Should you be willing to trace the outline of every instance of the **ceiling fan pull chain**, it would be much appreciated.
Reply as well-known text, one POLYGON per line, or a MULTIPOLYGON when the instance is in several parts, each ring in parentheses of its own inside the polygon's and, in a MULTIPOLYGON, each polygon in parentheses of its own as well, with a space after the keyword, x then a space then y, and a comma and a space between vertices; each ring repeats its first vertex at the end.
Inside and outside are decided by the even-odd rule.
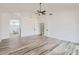
POLYGON ((43 3, 40 3, 40 13, 41 11, 41 4, 43 3))

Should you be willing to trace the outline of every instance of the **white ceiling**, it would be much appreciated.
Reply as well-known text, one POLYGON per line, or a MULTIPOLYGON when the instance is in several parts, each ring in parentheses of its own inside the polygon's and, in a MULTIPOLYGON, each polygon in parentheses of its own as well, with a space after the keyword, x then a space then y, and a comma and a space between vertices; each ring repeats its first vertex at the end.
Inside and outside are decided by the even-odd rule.
MULTIPOLYGON (((39 9, 39 3, 0 3, 0 12, 27 12, 31 11, 34 12, 39 9)), ((42 9, 49 10, 47 9, 51 10, 50 9, 52 10, 57 9, 61 10, 64 9, 64 10, 69 8, 70 9, 74 10, 73 9, 79 10, 79 4, 77 3, 43 3, 42 5, 42 9)))

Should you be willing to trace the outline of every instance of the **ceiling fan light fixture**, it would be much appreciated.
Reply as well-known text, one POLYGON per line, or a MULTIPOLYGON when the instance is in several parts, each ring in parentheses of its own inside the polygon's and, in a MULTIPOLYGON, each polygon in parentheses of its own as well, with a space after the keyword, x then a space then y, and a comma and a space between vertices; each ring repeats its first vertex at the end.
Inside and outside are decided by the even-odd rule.
POLYGON ((41 5, 43 3, 40 3, 40 7, 38 11, 37 9, 37 13, 34 14, 38 14, 40 16, 41 15, 45 15, 46 13, 46 11, 44 9, 42 12, 41 5))

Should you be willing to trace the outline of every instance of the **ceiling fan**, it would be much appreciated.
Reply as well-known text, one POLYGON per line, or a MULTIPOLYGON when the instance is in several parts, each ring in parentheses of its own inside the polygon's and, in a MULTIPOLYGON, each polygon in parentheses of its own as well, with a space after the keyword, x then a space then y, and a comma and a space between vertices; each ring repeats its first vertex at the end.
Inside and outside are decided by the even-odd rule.
POLYGON ((40 17, 40 15, 45 15, 46 13, 46 11, 45 10, 41 10, 41 4, 43 3, 40 3, 39 6, 40 6, 39 11, 38 9, 36 15, 37 13, 40 17))

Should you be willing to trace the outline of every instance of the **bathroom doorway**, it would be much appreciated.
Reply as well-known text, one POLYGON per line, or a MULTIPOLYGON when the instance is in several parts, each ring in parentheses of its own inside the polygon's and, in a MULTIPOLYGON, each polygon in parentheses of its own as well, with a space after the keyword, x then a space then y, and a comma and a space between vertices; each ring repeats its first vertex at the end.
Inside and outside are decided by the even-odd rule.
POLYGON ((44 23, 40 23, 40 36, 43 36, 44 34, 44 23))
POLYGON ((40 27, 40 35, 43 36, 47 36, 48 34, 48 28, 47 24, 43 23, 38 24, 40 25, 39 29, 40 27))

